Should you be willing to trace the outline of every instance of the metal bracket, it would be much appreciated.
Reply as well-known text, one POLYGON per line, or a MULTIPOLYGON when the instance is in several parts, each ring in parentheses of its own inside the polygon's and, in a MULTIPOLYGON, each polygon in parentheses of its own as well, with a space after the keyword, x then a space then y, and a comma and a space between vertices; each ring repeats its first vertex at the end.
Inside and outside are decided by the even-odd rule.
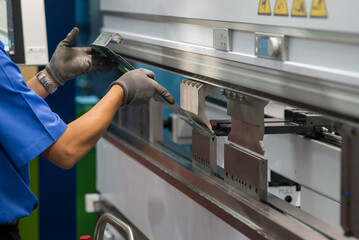
POLYGON ((231 144, 225 144, 224 149, 224 170, 225 174, 224 178, 226 183, 238 189, 259 200, 266 201, 267 195, 267 159, 259 155, 244 149, 245 148, 240 148, 231 144))
POLYGON ((260 154, 264 155, 264 148, 262 142, 264 134, 264 107, 267 105, 268 101, 234 92, 227 90, 223 90, 221 93, 227 97, 227 114, 232 117, 232 128, 230 133, 228 137, 229 140, 239 145, 247 148, 260 154))
POLYGON ((205 108, 205 97, 213 92, 216 88, 210 85, 204 84, 190 80, 183 80, 180 86, 180 104, 183 109, 190 115, 193 120, 204 125, 208 127, 208 129, 212 129, 209 121, 206 115, 205 108))
POLYGON ((192 165, 194 168, 198 168, 210 174, 212 174, 216 173, 217 163, 217 137, 213 138, 205 135, 193 129, 192 134, 192 165))

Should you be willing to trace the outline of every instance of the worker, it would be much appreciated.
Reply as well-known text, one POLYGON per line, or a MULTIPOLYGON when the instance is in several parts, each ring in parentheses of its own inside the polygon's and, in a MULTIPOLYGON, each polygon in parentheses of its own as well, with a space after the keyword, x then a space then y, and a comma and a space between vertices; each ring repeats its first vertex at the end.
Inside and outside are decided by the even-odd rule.
POLYGON ((79 32, 78 28, 74 28, 57 47, 50 61, 43 70, 30 80, 25 83, 17 66, 10 59, 4 48, 4 44, 0 41, 0 195, 0 240, 20 239, 19 232, 17 226, 19 219, 30 215, 37 206, 39 202, 29 188, 30 179, 29 174, 29 162, 40 154, 61 168, 70 169, 79 160, 94 146, 108 126, 120 106, 129 105, 137 106, 146 103, 156 92, 172 105, 175 99, 167 90, 156 82, 154 72, 144 69, 139 69, 128 72, 112 83, 108 92, 92 109, 82 116, 69 124, 65 124, 57 114, 53 112, 43 99, 70 80, 82 74, 93 73, 103 73, 111 71, 116 67, 114 63, 90 47, 77 48, 72 46, 76 40, 79 32))

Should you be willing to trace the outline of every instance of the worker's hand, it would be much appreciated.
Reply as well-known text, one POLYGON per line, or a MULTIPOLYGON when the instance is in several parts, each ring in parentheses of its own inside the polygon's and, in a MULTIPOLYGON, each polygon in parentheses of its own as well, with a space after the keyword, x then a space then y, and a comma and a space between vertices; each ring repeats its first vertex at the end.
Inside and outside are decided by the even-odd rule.
POLYGON ((77 38, 79 33, 79 29, 75 27, 67 36, 64 40, 59 43, 50 61, 46 66, 47 71, 55 82, 59 85, 64 85, 66 81, 74 78, 80 75, 90 73, 104 73, 112 71, 117 65, 108 58, 99 55, 101 54, 94 49, 89 47, 71 47, 75 42, 77 38))
POLYGON ((155 81, 155 76, 153 72, 149 70, 145 69, 137 69, 126 73, 117 80, 112 83, 110 87, 111 87, 115 84, 119 85, 123 88, 124 92, 124 96, 123 103, 128 104, 134 106, 138 106, 145 103, 156 93, 165 99, 168 103, 173 104, 175 101, 172 95, 163 87, 155 81))

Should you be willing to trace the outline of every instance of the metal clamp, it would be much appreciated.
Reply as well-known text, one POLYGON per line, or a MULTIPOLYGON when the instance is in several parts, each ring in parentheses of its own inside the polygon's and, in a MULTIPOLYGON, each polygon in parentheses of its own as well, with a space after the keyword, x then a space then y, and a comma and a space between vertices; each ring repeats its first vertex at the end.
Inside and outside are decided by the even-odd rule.
POLYGON ((106 227, 107 223, 112 225, 114 227, 120 232, 126 235, 127 239, 130 240, 135 240, 134 234, 130 226, 129 226, 125 223, 111 214, 107 213, 106 213, 102 215, 101 216, 96 225, 94 237, 95 240, 103 240, 106 227))

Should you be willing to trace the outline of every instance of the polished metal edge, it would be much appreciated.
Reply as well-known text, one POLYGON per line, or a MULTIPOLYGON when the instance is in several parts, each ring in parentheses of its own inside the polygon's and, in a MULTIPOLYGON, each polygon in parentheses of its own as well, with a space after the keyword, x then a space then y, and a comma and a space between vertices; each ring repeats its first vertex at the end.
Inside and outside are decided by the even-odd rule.
MULTIPOLYGON (((105 198, 102 196, 101 195, 101 200, 97 202, 95 202, 95 208, 99 215, 101 215, 105 213, 110 213, 112 214, 127 224, 131 227, 135 234, 136 240, 149 240, 149 238, 142 232, 128 219, 105 198)), ((122 236, 126 237, 123 235, 122 235, 122 236)))
POLYGON ((335 228, 320 220, 308 213, 284 201, 271 194, 268 194, 267 201, 269 205, 281 211, 285 212, 287 215, 299 220, 304 223, 308 225, 308 226, 316 229, 319 231, 324 233, 328 238, 335 239, 340 240, 338 239, 349 240, 355 240, 355 238, 350 238, 346 236, 345 236, 343 232, 340 232, 335 228))
POLYGON ((334 32, 315 30, 297 28, 272 26, 246 23, 223 21, 201 19, 169 16, 157 15, 145 14, 133 13, 121 12, 105 10, 101 12, 106 15, 110 15, 133 19, 143 20, 148 21, 191 24, 195 25, 204 26, 212 28, 222 28, 241 31, 250 32, 269 32, 275 34, 282 34, 293 37, 317 40, 324 40, 332 42, 342 43, 359 44, 359 34, 355 34, 334 32))
POLYGON ((119 53, 131 61, 139 62, 169 71, 197 81, 209 84, 218 87, 235 91, 262 98, 276 101, 317 112, 328 116, 335 120, 355 126, 359 126, 359 88, 337 82, 333 82, 317 78, 313 78, 252 65, 179 50, 131 40, 128 39, 123 45, 119 53))
MULTIPOLYGON (((111 124, 109 130, 104 134, 104 138, 123 151, 144 166, 211 212, 228 224, 236 229, 251 239, 327 239, 324 232, 321 234, 305 225, 257 200, 239 192, 229 186, 224 187, 223 180, 212 176, 207 176, 183 167, 174 161, 175 157, 175 153, 168 154, 161 146, 154 146, 114 124, 111 124)), ((340 236, 339 230, 336 236, 340 236)))

